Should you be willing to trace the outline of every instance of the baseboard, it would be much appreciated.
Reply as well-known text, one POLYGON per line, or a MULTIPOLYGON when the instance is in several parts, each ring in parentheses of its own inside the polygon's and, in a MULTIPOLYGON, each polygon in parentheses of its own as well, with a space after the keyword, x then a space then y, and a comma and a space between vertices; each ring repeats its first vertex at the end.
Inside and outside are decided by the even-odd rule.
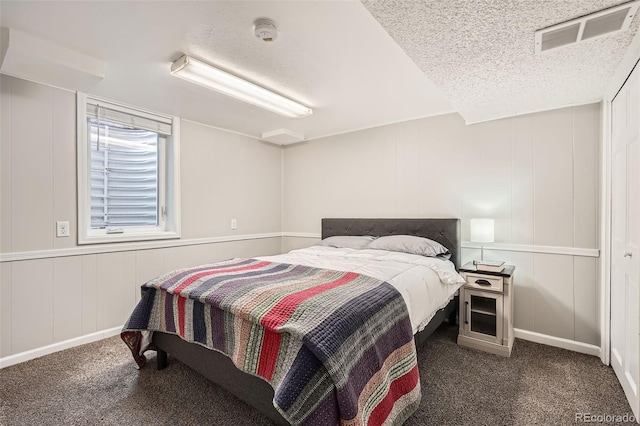
POLYGON ((514 329, 514 334, 516 338, 561 348, 569 350, 594 356, 600 356, 600 347, 593 345, 572 340, 556 337, 521 329, 514 329))
POLYGON ((63 350, 89 343, 117 335, 121 332, 122 326, 118 326, 110 329, 104 330, 75 338, 56 343, 42 347, 12 355, 6 357, 0 358, 0 369, 31 360, 36 358, 63 350))

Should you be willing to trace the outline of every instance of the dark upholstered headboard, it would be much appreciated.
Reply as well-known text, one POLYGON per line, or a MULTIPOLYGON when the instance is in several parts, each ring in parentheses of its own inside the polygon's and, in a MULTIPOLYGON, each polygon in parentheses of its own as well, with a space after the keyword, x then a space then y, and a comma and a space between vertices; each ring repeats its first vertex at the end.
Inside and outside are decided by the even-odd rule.
POLYGON ((344 235, 369 235, 373 236, 400 235, 412 235, 431 239, 445 246, 452 254, 451 261, 455 264, 456 268, 460 267, 461 226, 460 219, 381 219, 359 218, 323 218, 322 223, 322 238, 344 235))

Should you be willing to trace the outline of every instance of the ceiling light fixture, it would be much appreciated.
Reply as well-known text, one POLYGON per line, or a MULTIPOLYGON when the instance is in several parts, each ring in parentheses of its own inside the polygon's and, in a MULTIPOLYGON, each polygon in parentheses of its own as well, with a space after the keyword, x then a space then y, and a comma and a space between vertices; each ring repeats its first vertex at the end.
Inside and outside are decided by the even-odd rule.
POLYGON ((186 55, 184 55, 171 64, 171 74, 181 78, 243 101, 288 117, 301 118, 312 114, 312 109, 278 94, 229 73, 186 55))

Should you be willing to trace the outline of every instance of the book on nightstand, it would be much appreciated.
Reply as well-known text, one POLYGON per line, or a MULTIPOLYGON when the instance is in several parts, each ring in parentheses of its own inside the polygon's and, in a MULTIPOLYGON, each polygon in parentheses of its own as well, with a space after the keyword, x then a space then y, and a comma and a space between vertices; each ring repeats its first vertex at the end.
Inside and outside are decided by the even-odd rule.
POLYGON ((505 261, 473 261, 477 271, 496 272, 502 272, 505 267, 505 261))

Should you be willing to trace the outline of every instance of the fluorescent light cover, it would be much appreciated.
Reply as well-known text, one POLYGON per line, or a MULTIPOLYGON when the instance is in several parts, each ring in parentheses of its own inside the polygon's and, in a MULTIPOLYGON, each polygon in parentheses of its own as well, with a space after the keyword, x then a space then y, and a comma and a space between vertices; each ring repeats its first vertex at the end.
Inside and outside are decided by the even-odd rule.
POLYGON ((471 219, 470 224, 470 240, 473 242, 487 243, 494 242, 494 219, 477 218, 475 219, 471 219))
POLYGON ((312 114, 312 109, 259 86, 186 55, 183 56, 171 64, 171 74, 229 96, 288 117, 301 118, 312 114))

